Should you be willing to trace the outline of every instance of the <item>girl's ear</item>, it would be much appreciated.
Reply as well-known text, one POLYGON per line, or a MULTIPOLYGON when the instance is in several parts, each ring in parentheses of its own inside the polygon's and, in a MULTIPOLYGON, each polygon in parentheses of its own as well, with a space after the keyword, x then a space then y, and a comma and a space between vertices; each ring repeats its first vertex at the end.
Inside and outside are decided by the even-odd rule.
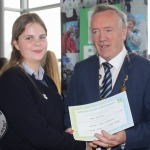
POLYGON ((18 51, 19 49, 19 48, 18 44, 16 40, 15 41, 14 39, 13 44, 18 51))

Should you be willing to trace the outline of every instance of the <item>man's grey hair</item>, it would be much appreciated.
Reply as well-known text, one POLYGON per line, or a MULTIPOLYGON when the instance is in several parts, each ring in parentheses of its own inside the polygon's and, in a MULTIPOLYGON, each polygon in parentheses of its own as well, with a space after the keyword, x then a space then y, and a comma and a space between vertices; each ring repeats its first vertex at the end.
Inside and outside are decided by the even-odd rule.
POLYGON ((119 23, 120 27, 125 28, 123 27, 127 27, 128 23, 127 22, 127 18, 126 14, 121 11, 116 7, 108 4, 101 4, 97 5, 93 7, 92 8, 93 14, 92 12, 91 21, 93 17, 96 13, 103 12, 108 10, 112 10, 115 11, 120 19, 119 23))

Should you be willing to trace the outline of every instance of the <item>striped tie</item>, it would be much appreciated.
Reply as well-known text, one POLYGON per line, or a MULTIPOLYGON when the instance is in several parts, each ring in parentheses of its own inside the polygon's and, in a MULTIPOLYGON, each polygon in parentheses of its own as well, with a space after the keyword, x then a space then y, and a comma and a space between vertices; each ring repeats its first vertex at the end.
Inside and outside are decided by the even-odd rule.
POLYGON ((111 93, 112 89, 112 79, 110 70, 113 66, 107 62, 106 62, 104 63, 103 64, 103 65, 105 73, 104 78, 102 82, 102 84, 100 90, 100 98, 103 99, 105 98, 111 93))

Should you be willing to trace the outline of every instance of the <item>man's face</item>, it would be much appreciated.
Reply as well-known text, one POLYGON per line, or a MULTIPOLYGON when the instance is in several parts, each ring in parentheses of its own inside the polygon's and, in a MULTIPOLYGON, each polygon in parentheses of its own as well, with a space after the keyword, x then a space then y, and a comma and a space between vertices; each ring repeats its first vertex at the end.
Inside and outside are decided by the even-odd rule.
POLYGON ((122 50, 123 46, 123 43, 126 38, 127 27, 122 29, 120 24, 119 23, 119 18, 116 12, 112 10, 106 10, 108 11, 100 12, 96 13, 93 17, 91 21, 91 25, 92 37, 94 44, 100 56, 106 60, 107 61, 109 61, 119 54, 122 50))

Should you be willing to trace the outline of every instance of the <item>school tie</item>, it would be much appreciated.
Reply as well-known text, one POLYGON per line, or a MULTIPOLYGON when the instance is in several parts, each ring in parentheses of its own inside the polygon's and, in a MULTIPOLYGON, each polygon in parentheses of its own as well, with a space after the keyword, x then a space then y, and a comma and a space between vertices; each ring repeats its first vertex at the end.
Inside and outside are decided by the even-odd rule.
POLYGON ((100 99, 104 99, 111 93, 112 89, 112 78, 110 70, 113 66, 107 62, 103 63, 102 64, 104 68, 105 73, 104 78, 102 82, 102 84, 100 90, 100 99))
POLYGON ((48 87, 48 86, 45 80, 44 81, 44 77, 43 80, 39 80, 35 78, 35 74, 33 72, 32 76, 39 82, 48 87))

